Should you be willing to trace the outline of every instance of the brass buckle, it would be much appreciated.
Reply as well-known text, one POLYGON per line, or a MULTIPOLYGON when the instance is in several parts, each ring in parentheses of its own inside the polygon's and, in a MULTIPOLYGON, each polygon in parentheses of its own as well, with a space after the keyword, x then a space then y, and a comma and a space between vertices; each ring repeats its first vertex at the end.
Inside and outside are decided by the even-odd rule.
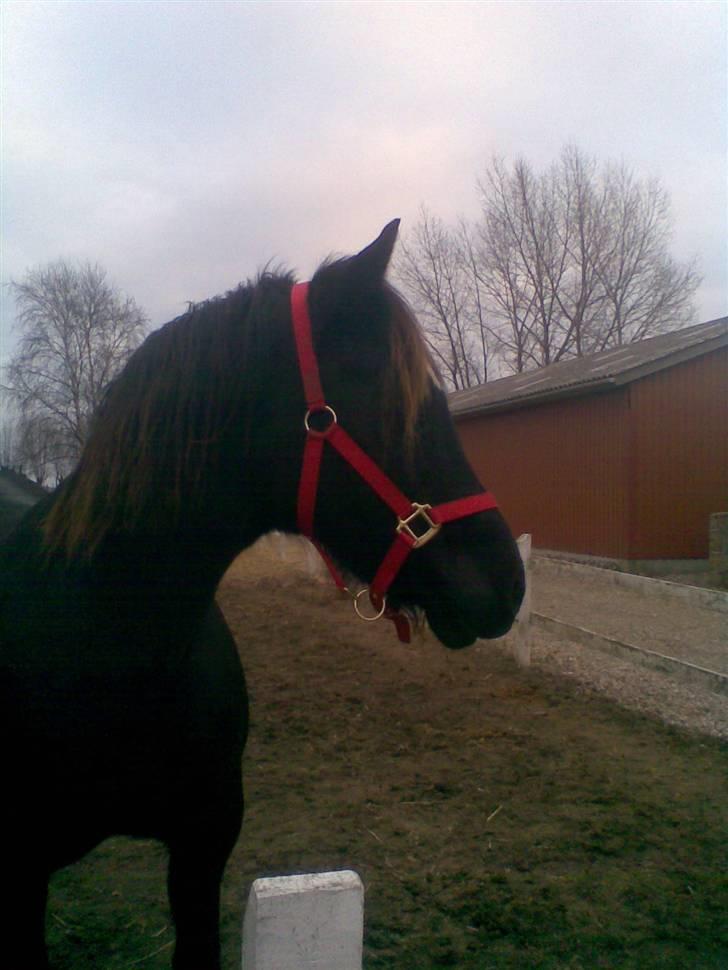
POLYGON ((428 513, 432 509, 431 505, 412 502, 413 512, 405 519, 400 518, 396 529, 397 533, 405 532, 413 542, 413 548, 419 548, 431 540, 439 531, 442 523, 436 523, 428 513), (420 529, 426 527, 425 532, 416 532, 410 524, 420 519, 424 522, 417 522, 420 529))

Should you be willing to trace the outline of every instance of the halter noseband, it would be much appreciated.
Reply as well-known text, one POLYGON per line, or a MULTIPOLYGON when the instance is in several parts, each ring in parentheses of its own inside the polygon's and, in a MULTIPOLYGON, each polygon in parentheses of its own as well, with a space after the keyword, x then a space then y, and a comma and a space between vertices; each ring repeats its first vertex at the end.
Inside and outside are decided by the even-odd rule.
POLYGON ((496 507, 497 503, 491 493, 485 492, 433 506, 410 501, 374 462, 339 425, 334 409, 326 403, 321 384, 317 360, 313 345, 308 302, 308 282, 293 285, 291 296, 292 321, 307 409, 304 419, 306 437, 297 503, 297 522, 300 532, 312 542, 323 558, 337 586, 345 591, 344 582, 330 557, 314 537, 314 516, 324 443, 328 442, 374 491, 398 518, 394 539, 369 586, 359 591, 354 597, 354 608, 360 618, 371 622, 385 615, 394 622, 401 640, 409 642, 409 623, 405 616, 387 607, 386 594, 410 553, 431 541, 445 524, 496 507), (360 601, 367 591, 375 613, 371 615, 364 614, 360 601), (327 423, 323 430, 313 427, 311 421, 314 415, 326 415, 327 423))

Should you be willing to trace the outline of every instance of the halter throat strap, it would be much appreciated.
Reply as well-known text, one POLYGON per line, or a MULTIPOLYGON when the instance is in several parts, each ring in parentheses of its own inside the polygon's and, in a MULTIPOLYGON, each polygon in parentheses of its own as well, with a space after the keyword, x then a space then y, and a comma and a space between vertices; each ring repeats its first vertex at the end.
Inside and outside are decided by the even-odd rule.
POLYGON ((367 589, 374 614, 368 616, 359 602, 367 590, 360 591, 354 598, 355 611, 362 619, 373 620, 385 615, 394 622, 401 640, 409 642, 409 624, 405 616, 386 606, 386 594, 410 554, 430 542, 445 524, 487 510, 497 508, 495 497, 487 491, 434 506, 410 501, 340 425, 334 409, 325 401, 313 341, 308 302, 309 283, 294 284, 291 293, 292 324, 307 410, 304 419, 306 434, 297 502, 297 522, 300 532, 312 542, 322 556, 337 586, 346 590, 344 582, 330 557, 314 536, 314 519, 323 450, 327 443, 346 461, 392 511, 397 519, 393 541, 367 589), (325 422, 323 429, 311 425, 315 415, 316 423, 325 422))

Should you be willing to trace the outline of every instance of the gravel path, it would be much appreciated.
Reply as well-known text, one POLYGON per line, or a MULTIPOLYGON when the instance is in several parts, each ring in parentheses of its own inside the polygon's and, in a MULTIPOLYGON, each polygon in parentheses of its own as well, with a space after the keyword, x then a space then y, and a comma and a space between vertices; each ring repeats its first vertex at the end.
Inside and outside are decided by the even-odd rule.
MULTIPOLYGON (((619 640, 722 672, 728 672, 728 614, 693 606, 661 596, 655 597, 613 586, 596 577, 567 574, 541 559, 532 570, 532 610, 619 640)), ((631 662, 615 658, 561 637, 556 637, 534 628, 531 633, 532 666, 556 671, 578 682, 585 691, 594 690, 610 697, 630 709, 637 710, 684 728, 728 739, 728 697, 692 683, 685 683, 669 673, 646 669, 631 662)))
POLYGON ((563 568, 542 559, 535 561, 533 570, 532 609, 552 617, 600 633, 606 636, 723 673, 728 674, 728 614, 687 604, 681 600, 659 595, 652 596, 638 591, 607 584, 596 571, 580 572, 571 569, 566 575, 563 568))

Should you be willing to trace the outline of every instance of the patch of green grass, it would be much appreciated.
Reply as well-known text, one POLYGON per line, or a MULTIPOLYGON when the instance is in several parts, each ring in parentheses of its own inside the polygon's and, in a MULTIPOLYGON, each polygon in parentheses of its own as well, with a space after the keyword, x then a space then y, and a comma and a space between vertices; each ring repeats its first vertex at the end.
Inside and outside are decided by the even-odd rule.
POLYGON ((491 968, 621 968, 639 970, 656 967, 672 970, 724 970, 728 965, 728 941, 725 934, 725 908, 728 892, 725 877, 705 866, 689 872, 595 864, 582 871, 551 878, 512 872, 485 877, 476 884, 464 873, 455 878, 436 922, 407 937, 385 925, 373 925, 368 936, 367 970, 388 966, 403 970, 456 966, 468 970, 491 968))

